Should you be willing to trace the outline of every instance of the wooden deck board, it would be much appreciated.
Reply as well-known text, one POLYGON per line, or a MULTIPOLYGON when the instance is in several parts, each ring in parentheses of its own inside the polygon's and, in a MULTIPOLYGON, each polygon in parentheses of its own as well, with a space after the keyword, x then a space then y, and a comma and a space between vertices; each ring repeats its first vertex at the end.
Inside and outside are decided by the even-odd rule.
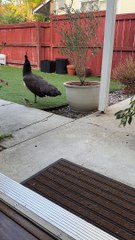
POLYGON ((0 240, 54 240, 58 239, 54 237, 50 235, 50 234, 43 230, 35 224, 33 223, 24 216, 23 216, 9 206, 2 202, 0 202, 0 211, 1 209, 0 216, 0 240))

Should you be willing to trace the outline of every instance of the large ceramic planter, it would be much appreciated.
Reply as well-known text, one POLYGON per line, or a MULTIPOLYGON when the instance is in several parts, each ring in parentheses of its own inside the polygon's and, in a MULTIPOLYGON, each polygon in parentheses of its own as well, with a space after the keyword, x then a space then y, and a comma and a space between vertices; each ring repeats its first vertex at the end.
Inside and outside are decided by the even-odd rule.
POLYGON ((86 81, 85 86, 80 85, 80 83, 72 82, 68 82, 64 83, 65 89, 66 87, 66 92, 67 100, 69 105, 73 111, 84 112, 90 112, 91 110, 95 110, 98 108, 99 94, 99 90, 100 86, 99 82, 95 81, 91 82, 87 82, 86 81))

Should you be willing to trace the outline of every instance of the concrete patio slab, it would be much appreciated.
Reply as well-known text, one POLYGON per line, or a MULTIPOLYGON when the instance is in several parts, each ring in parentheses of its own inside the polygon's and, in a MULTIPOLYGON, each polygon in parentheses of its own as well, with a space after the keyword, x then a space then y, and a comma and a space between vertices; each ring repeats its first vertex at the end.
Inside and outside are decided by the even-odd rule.
POLYGON ((38 121, 42 121, 47 119, 47 117, 51 116, 51 113, 28 107, 14 103, 9 102, 6 104, 5 105, 3 99, 2 102, 0 105, 0 132, 5 133, 13 133, 13 132, 21 129, 34 124, 38 122, 38 121))
MULTIPOLYGON (((29 127, 27 128, 28 132, 24 134, 23 130, 17 131, 15 141, 17 140, 17 145, 13 144, 6 147, 9 147, 0 153, 0 171, 4 174, 19 182, 23 181, 35 173, 46 167, 60 158, 64 158, 68 160, 103 174, 107 176, 120 181, 135 188, 135 130, 135 122, 133 121, 132 125, 124 128, 119 128, 119 121, 115 121, 114 113, 122 108, 120 103, 113 106, 111 106, 106 114, 97 116, 97 113, 74 121, 71 119, 66 119, 55 115, 42 124, 41 130, 38 133, 39 124, 35 124, 33 129, 30 126, 30 139, 28 138, 29 132, 29 127), (32 130, 39 134, 32 135, 32 130), (62 125, 62 118, 64 120, 62 125), (23 138, 25 141, 21 142, 23 138), (60 124, 59 124, 60 118, 61 120, 60 124), (57 127, 54 127, 55 123, 57 127)), ((41 119, 46 117, 48 113, 44 112, 43 111, 41 119)), ((28 109, 28 113, 26 110, 26 115, 30 115, 29 108, 28 109)), ((33 110, 38 113, 39 110, 33 110)), ((129 103, 126 101, 125 105, 129 103)), ((22 117, 20 110, 20 116, 22 117)), ((24 118, 25 120, 25 113, 24 118)))
POLYGON ((13 102, 2 100, 4 99, 0 99, 0 106, 6 106, 4 105, 15 104, 13 102))
POLYGON ((72 119, 57 115, 53 114, 50 115, 40 120, 32 122, 32 123, 25 126, 12 132, 13 138, 6 139, 6 141, 3 141, 0 145, 6 148, 9 148, 24 142, 42 135, 55 129, 60 127, 61 126, 73 121, 72 119))
POLYGON ((109 130, 109 128, 111 132, 113 130, 115 131, 122 132, 126 133, 126 132, 131 134, 135 132, 133 131, 135 124, 133 120, 132 125, 128 125, 127 123, 126 127, 124 127, 120 126, 120 120, 116 120, 115 113, 120 110, 124 109, 129 105, 130 99, 126 99, 126 100, 120 102, 116 104, 115 104, 108 108, 108 110, 106 114, 100 114, 97 112, 95 113, 90 115, 83 120, 87 122, 87 121, 91 124, 97 125, 97 127, 99 126, 103 126, 101 127, 109 130), (110 120, 111 118, 111 122, 110 120))

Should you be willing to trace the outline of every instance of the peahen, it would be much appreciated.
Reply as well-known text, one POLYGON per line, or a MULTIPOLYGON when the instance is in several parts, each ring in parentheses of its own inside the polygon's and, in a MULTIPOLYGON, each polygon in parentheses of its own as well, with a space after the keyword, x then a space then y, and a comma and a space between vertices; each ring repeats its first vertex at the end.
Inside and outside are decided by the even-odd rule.
POLYGON ((25 55, 25 61, 23 67, 23 80, 28 89, 35 95, 35 103, 37 102, 36 99, 37 96, 42 97, 48 96, 53 97, 57 97, 55 96, 61 95, 61 92, 54 86, 50 84, 40 76, 33 74, 31 70, 31 65, 27 55, 25 55))

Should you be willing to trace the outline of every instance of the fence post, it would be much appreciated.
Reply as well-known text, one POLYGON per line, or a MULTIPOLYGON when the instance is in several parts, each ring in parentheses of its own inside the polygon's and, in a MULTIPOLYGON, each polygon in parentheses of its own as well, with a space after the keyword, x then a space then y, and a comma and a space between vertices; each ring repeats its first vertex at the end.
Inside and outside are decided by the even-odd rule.
POLYGON ((40 65, 41 55, 41 33, 40 28, 41 30, 40 26, 40 22, 38 22, 36 23, 36 27, 37 41, 37 68, 40 69, 40 65))
POLYGON ((53 35, 54 31, 53 26, 53 19, 51 16, 50 21, 50 59, 53 60, 53 35))

